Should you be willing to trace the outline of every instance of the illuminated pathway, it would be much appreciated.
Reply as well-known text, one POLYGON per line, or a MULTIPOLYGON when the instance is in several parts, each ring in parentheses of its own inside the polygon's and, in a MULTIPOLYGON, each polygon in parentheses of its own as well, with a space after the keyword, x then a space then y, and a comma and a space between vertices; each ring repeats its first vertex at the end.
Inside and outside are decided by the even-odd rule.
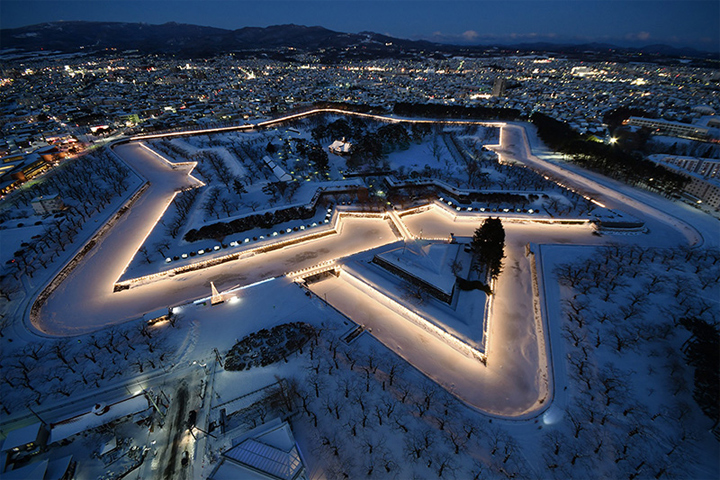
MULTIPOLYGON (((491 414, 516 417, 532 413, 547 404, 551 397, 546 356, 546 343, 543 331, 538 331, 534 323, 533 298, 529 260, 525 255, 525 246, 528 242, 589 244, 600 243, 603 239, 593 235, 590 225, 570 226, 504 223, 507 237, 506 248, 505 271, 496 284, 492 318, 489 324, 487 351, 487 366, 458 352, 451 347, 370 297, 362 294, 342 280, 344 274, 312 285, 311 289, 341 311, 372 330, 372 334, 422 372, 475 408, 491 414)), ((435 209, 422 213, 403 217, 409 230, 417 236, 422 229, 424 235, 447 237, 451 231, 457 236, 471 237, 480 221, 477 217, 455 222, 448 216, 435 209)))
MULTIPOLYGON (((189 175, 192 165, 171 166, 137 142, 115 147, 115 151, 151 185, 123 218, 99 239, 97 244, 64 281, 50 294, 32 325, 45 334, 60 336, 82 334, 142 317, 145 312, 207 296, 211 279, 221 291, 237 284, 246 285, 394 242, 398 240, 388 220, 376 218, 344 218, 339 233, 243 259, 172 277, 167 277, 113 294, 113 285, 164 211, 178 189, 199 184, 189 175)), ((547 340, 534 322, 530 267, 524 249, 527 242, 584 245, 608 241, 606 237, 593 236, 588 225, 571 226, 507 222, 507 255, 505 271, 497 282, 493 317, 490 322, 487 348, 488 366, 469 360, 432 336, 414 330, 412 325, 397 322, 371 302, 362 303, 361 297, 326 286, 329 299, 341 310, 365 316, 360 323, 375 324, 373 334, 424 372, 477 408, 497 414, 515 416, 536 411, 550 396, 542 378, 551 378, 545 353, 547 340), (389 319, 383 324, 378 323, 377 318, 389 319)), ((403 232, 426 237, 470 236, 484 215, 456 219, 436 209, 402 218, 403 232)), ((627 237, 628 242, 642 237, 644 244, 657 241, 678 244, 678 223, 670 222, 661 226, 669 234, 661 240, 655 236, 627 237)), ((527 141, 518 133, 502 136, 504 154, 521 156, 527 153, 509 142, 527 141)))
POLYGON ((502 157, 514 159, 536 170, 548 173, 556 178, 562 178, 565 185, 589 193, 596 199, 609 208, 622 210, 642 219, 651 231, 656 234, 659 228, 679 241, 675 244, 687 243, 692 246, 717 246, 720 242, 720 231, 717 220, 686 205, 670 201, 654 193, 629 186, 622 183, 581 169, 570 164, 559 165, 539 158, 532 154, 527 137, 526 130, 523 126, 509 124, 501 129, 501 147, 493 149, 502 157))

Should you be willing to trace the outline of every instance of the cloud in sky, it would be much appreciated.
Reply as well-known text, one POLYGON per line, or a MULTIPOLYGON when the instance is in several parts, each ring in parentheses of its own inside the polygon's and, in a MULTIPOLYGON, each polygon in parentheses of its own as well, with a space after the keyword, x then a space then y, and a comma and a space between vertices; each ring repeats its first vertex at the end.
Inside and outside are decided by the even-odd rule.
POLYGON ((8 28, 59 20, 84 20, 138 22, 157 24, 171 21, 235 29, 247 26, 265 26, 292 23, 311 26, 318 25, 334 30, 347 32, 376 31, 403 38, 433 38, 438 31, 448 38, 453 37, 464 43, 483 42, 487 39, 531 38, 560 41, 583 38, 587 41, 605 41, 611 39, 626 43, 647 41, 672 43, 674 37, 683 45, 718 49, 720 44, 720 2, 716 0, 293 0, 0 0, 0 26, 8 28))
POLYGON ((466 30, 462 35, 462 36, 466 41, 471 42, 475 41, 479 36, 479 35, 476 31, 472 30, 466 30))

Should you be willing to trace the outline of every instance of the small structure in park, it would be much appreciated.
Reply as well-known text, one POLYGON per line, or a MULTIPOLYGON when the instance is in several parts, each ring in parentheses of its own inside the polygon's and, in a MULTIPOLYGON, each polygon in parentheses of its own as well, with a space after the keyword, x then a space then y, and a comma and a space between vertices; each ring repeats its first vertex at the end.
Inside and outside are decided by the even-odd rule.
POLYGON ((346 155, 350 154, 352 148, 352 144, 345 142, 345 137, 341 140, 335 140, 328 148, 331 153, 338 155, 346 155))
POLYGON ((282 182, 288 182, 292 180, 292 176, 286 173, 284 169, 278 165, 268 156, 264 156, 263 160, 266 164, 272 171, 274 175, 277 179, 277 181, 282 182))
POLYGON ((308 478, 301 453, 295 440, 289 423, 278 418, 252 430, 232 441, 233 447, 223 452, 221 461, 210 475, 209 479, 242 478, 251 478, 275 480, 299 480, 308 478))
POLYGON ((43 215, 57 212, 65 208, 65 205, 61 197, 57 194, 50 195, 38 196, 31 200, 31 204, 36 214, 43 215))
POLYGON ((172 320, 173 314, 172 310, 167 307, 163 307, 144 314, 143 318, 149 325, 153 325, 167 320, 172 320))
POLYGON ((224 302, 224 298, 223 297, 218 291, 213 282, 209 282, 211 283, 211 290, 212 294, 211 299, 211 305, 216 305, 224 302))

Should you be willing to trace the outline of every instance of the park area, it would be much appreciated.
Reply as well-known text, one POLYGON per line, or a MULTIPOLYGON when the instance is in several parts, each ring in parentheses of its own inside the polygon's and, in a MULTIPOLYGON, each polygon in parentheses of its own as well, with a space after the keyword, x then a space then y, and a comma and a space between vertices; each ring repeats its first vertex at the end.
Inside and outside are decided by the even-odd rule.
POLYGON ((53 193, 51 181, 17 195, 14 213, 2 212, 2 236, 23 254, 3 257, 2 379, 10 394, 2 397, 3 431, 31 423, 34 411, 52 424, 91 410, 99 395, 109 402, 144 393, 157 404, 146 428, 125 420, 49 446, 43 456, 78 458, 77 478, 111 478, 130 468, 142 478, 210 478, 237 436, 278 419, 289 419, 309 477, 390 478, 580 478, 595 477, 714 478, 718 473, 717 441, 710 431, 717 413, 707 362, 699 352, 711 351, 720 294, 720 260, 716 221, 682 205, 558 163, 527 126, 402 121, 327 113, 260 128, 128 142, 92 155, 104 168, 103 194, 83 193, 74 176, 56 177, 69 206, 59 218, 33 216, 28 202, 38 194, 53 193), (499 219, 504 231, 502 267, 493 275, 479 267, 473 237, 489 216, 499 219), (100 452, 112 439, 128 460, 114 464, 100 452), (355 153, 338 155, 327 148, 336 141, 352 143, 355 153), (161 309, 169 315, 151 323, 148 315, 161 309), (188 431, 184 421, 191 410, 197 416, 188 431), (189 470, 180 464, 184 451, 191 460, 189 470))

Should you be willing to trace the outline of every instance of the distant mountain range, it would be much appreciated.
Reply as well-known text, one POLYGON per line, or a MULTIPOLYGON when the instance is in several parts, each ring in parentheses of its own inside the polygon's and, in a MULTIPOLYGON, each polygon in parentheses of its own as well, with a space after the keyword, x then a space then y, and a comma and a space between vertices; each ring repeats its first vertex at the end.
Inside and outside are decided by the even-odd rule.
POLYGON ((676 48, 665 45, 655 45, 639 48, 625 48, 604 44, 563 45, 547 43, 528 43, 516 45, 451 45, 419 40, 405 40, 370 32, 362 32, 356 34, 337 32, 319 26, 280 25, 263 28, 249 27, 233 30, 170 22, 160 25, 137 23, 64 21, 0 30, 0 47, 24 52, 45 51, 75 52, 128 51, 136 50, 140 53, 198 57, 232 53, 244 55, 255 55, 259 53, 277 58, 291 59, 296 53, 315 53, 325 61, 355 58, 399 58, 433 54, 448 55, 484 56, 498 51, 543 52, 568 55, 630 56, 640 54, 665 57, 687 57, 711 60, 717 58, 717 54, 699 51, 689 48, 676 48))

